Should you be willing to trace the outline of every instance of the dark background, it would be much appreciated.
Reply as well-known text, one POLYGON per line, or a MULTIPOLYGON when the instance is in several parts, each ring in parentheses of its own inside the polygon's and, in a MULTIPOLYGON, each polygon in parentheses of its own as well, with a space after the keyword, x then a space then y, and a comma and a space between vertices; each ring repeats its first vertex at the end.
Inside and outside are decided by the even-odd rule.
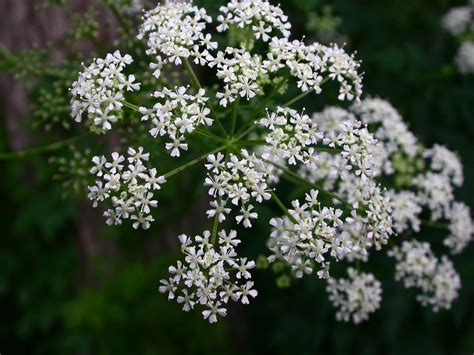
MULTIPOLYGON (((227 318, 212 326, 202 320, 198 311, 188 314, 157 292, 159 279, 166 274, 167 265, 177 256, 175 237, 181 232, 198 233, 207 226, 204 214, 207 201, 201 197, 203 189, 197 182, 204 172, 195 168, 162 190, 157 221, 149 232, 139 233, 129 228, 105 228, 99 212, 91 209, 88 202, 75 198, 63 198, 61 183, 52 182, 53 169, 46 154, 26 160, 0 162, 0 353, 8 354, 348 354, 472 354, 474 350, 474 262, 472 245, 461 254, 452 258, 463 282, 463 287, 451 310, 435 314, 415 302, 415 292, 393 281, 393 262, 384 255, 375 255, 363 269, 372 271, 383 284, 383 306, 364 324, 357 326, 336 322, 322 282, 315 277, 307 277, 286 289, 277 288, 273 274, 270 270, 256 272, 256 283, 260 296, 248 306, 234 305, 227 318)), ((363 61, 365 94, 384 98, 393 103, 422 142, 428 146, 438 142, 459 153, 465 168, 465 184, 455 195, 472 207, 474 200, 474 77, 459 75, 452 63, 459 43, 441 28, 440 17, 452 7, 465 4, 460 1, 436 0, 391 1, 387 0, 292 0, 281 3, 293 25, 296 39, 311 30, 310 17, 322 11, 323 5, 332 5, 333 14, 343 20, 337 31, 345 40, 349 51, 357 50, 357 57, 363 61)), ((44 14, 34 11, 35 0, 0 0, 0 42, 12 50, 30 47, 60 37, 68 23, 57 8, 44 14)), ((0 80, 0 143, 1 151, 22 149, 40 142, 45 138, 40 131, 31 129, 28 94, 23 85, 4 74, 0 80)), ((245 246, 242 252, 254 257, 265 252, 265 240, 268 234, 267 220, 278 210, 271 206, 260 208, 260 221, 255 228, 242 234, 245 246)), ((444 233, 426 228, 418 237, 431 242, 438 255, 447 251, 441 246, 444 233)), ((310 109, 319 109, 332 100, 322 97, 308 98, 304 105, 310 109)), ((214 12, 223 1, 196 0, 214 12)), ((84 11, 86 2, 72 1, 75 12, 84 11)), ((106 33, 101 38, 105 46, 112 42, 106 33)), ((88 51, 87 43, 77 50, 88 51)))

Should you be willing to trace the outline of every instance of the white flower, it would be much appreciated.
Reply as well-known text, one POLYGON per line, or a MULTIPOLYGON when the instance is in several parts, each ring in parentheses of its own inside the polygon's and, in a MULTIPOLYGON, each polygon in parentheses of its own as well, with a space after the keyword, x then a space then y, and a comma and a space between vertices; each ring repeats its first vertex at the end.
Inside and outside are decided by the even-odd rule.
POLYGON ((158 136, 167 136, 172 141, 165 144, 165 148, 169 150, 172 157, 180 157, 180 150, 187 150, 189 146, 185 142, 185 136, 193 132, 199 126, 203 125, 212 126, 213 120, 208 116, 211 110, 205 106, 207 99, 204 89, 200 89, 196 95, 188 94, 188 87, 181 86, 171 90, 165 88, 161 91, 154 92, 152 96, 160 100, 150 109, 143 107, 139 108, 142 115, 142 121, 147 121, 151 120, 152 126, 149 131, 150 135, 156 138, 158 136))
POLYGON ((457 53, 455 60, 459 70, 463 74, 470 74, 474 73, 474 42, 468 41, 463 42, 457 53))
POLYGON ((420 228, 420 223, 419 215, 422 210, 418 197, 412 191, 403 191, 397 192, 393 191, 389 191, 387 195, 389 197, 392 210, 393 225, 396 232, 401 233, 407 230, 411 227, 415 232, 419 232, 420 228))
POLYGON ((238 224, 242 223, 245 228, 251 228, 252 226, 251 221, 249 220, 258 218, 258 214, 255 212, 251 212, 254 207, 252 207, 254 206, 249 204, 248 206, 243 206, 240 211, 241 215, 236 216, 237 225, 238 224))
POLYGON ((149 153, 145 153, 142 147, 135 149, 131 147, 128 150, 128 160, 129 164, 125 170, 123 163, 126 158, 116 152, 112 153, 112 161, 108 162, 105 157, 94 157, 92 160, 95 165, 90 171, 93 175, 103 179, 96 181, 95 185, 89 187, 89 199, 93 201, 93 206, 97 207, 98 203, 102 202, 110 197, 113 209, 108 209, 104 213, 107 225, 120 225, 123 219, 131 219, 133 221, 133 228, 138 229, 139 226, 146 230, 154 220, 150 214, 152 209, 156 207, 158 202, 153 199, 154 195, 152 191, 159 190, 166 180, 163 176, 157 176, 157 170, 147 168, 143 163, 149 160, 149 153))
POLYGON ((460 35, 465 31, 474 29, 474 17, 473 13, 474 9, 474 6, 463 6, 459 7, 455 7, 449 10, 447 14, 443 17, 442 22, 444 28, 453 35, 456 36, 460 35))
POLYGON ((382 290, 380 282, 375 279, 374 275, 367 273, 359 272, 352 268, 347 268, 349 279, 336 279, 328 278, 327 290, 329 294, 329 298, 338 310, 336 314, 336 320, 348 322, 352 320, 356 324, 368 319, 369 315, 377 310, 380 306, 382 290))
POLYGON ((441 308, 450 309, 452 302, 458 297, 458 291, 461 286, 459 275, 455 271, 451 262, 444 255, 440 261, 432 252, 429 243, 413 240, 411 241, 404 241, 401 247, 395 247, 389 252, 389 256, 394 257, 397 261, 395 277, 397 281, 402 280, 406 288, 418 288, 422 293, 416 297, 423 305, 431 305, 435 312, 441 308))
POLYGON ((461 186, 463 182, 463 169, 462 164, 457 155, 445 147, 441 145, 436 144, 430 149, 428 149, 423 152, 423 157, 431 159, 430 168, 431 170, 437 172, 446 177, 450 179, 454 186, 461 186))
POLYGON ((176 292, 183 294, 177 297, 177 303, 183 303, 183 310, 188 311, 198 304, 207 308, 202 311, 203 318, 212 323, 217 322, 219 316, 224 317, 227 311, 226 305, 230 299, 236 301, 240 299, 243 304, 249 304, 250 297, 257 297, 257 291, 252 288, 254 284, 251 280, 250 270, 255 267, 255 262, 244 258, 239 258, 234 248, 241 241, 236 238, 236 231, 227 232, 223 230, 219 232, 218 246, 213 244, 213 237, 209 231, 205 231, 202 236, 196 236, 193 240, 182 234, 179 238, 185 258, 184 262, 178 261, 177 265, 168 267, 171 277, 167 280, 161 280, 160 292, 168 294, 168 299, 175 299, 176 292))
POLYGON ((140 39, 145 39, 148 47, 147 52, 148 55, 154 55, 156 59, 155 69, 155 76, 160 77, 161 70, 156 70, 161 67, 163 63, 170 62, 178 65, 182 63, 182 59, 194 56, 198 61, 203 63, 207 61, 210 57, 208 50, 214 49, 216 45, 208 35, 204 35, 206 24, 211 22, 211 18, 206 13, 205 9, 193 5, 188 1, 170 1, 160 5, 149 11, 145 12, 138 37, 140 39))
POLYGON ((225 6, 220 6, 221 15, 217 19, 220 24, 216 29, 220 32, 227 30, 231 24, 239 28, 243 28, 247 27, 251 29, 256 39, 261 39, 266 43, 270 38, 269 33, 278 31, 284 37, 289 37, 291 25, 287 22, 288 19, 279 6, 273 6, 268 1, 262 0, 232 0, 225 6))
POLYGON ((123 71, 127 65, 131 64, 133 60, 129 54, 122 56, 118 50, 112 54, 108 53, 105 59, 97 59, 80 73, 78 78, 72 85, 70 90, 72 95, 71 104, 72 115, 76 122, 81 122, 84 115, 88 116, 88 121, 91 129, 95 129, 99 131, 106 131, 112 129, 112 123, 115 123, 120 115, 120 112, 123 105, 123 90, 134 91, 139 90, 140 84, 134 82, 136 78, 132 75, 126 76, 123 71))
POLYGON ((468 245, 473 238, 474 234, 474 224, 471 216, 471 212, 469 207, 463 203, 458 202, 454 202, 448 212, 446 217, 450 220, 449 227, 450 235, 444 240, 444 244, 450 248, 453 254, 458 254, 468 245))

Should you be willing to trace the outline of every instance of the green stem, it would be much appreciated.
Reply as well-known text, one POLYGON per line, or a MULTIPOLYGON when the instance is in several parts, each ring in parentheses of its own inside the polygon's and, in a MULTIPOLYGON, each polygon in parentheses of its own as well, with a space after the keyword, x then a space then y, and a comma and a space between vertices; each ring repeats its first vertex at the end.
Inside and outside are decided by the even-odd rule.
MULTIPOLYGON (((251 132, 256 126, 255 120, 261 112, 265 107, 262 105, 266 105, 268 102, 264 101, 257 110, 257 114, 250 121, 250 127, 245 126, 241 128, 238 133, 238 137, 242 138, 243 137, 247 134, 251 132), (244 133, 239 133, 244 130, 245 129, 244 133)), ((306 96, 310 93, 314 91, 315 90, 309 90, 307 91, 302 93, 282 105, 282 107, 288 107, 292 105, 306 96)), ((329 77, 327 77, 321 81, 320 86, 321 86, 329 80, 329 77)))
MULTIPOLYGON (((182 62, 185 69, 190 77, 192 84, 196 90, 201 90, 202 86, 193 69, 191 65, 188 60, 188 59, 184 58, 182 62)), ((224 135, 228 135, 224 127, 215 113, 213 109, 209 104, 208 106, 209 108, 213 117, 217 122, 224 135)))
POLYGON ((266 143, 266 141, 264 140, 239 140, 241 141, 237 141, 233 144, 238 145, 265 145, 266 143))
POLYGON ((289 211, 285 206, 283 203, 274 192, 275 191, 270 191, 271 197, 290 220, 295 224, 297 224, 298 223, 296 219, 291 215, 289 211))
MULTIPOLYGON (((303 92, 297 96, 287 102, 282 106, 284 107, 288 107, 292 105, 300 100, 305 97, 312 92, 314 92, 314 89, 312 89, 305 92, 303 92)), ((325 78, 324 78, 319 85, 320 87, 323 85, 330 79, 329 76, 325 78)))
POLYGON ((426 220, 422 220, 421 223, 424 226, 433 228, 442 229, 444 230, 449 229, 449 224, 437 222, 430 221, 426 220))
POLYGON ((231 130, 230 137, 233 137, 235 130, 236 123, 240 101, 240 97, 238 97, 235 101, 233 105, 232 115, 231 116, 231 130))
POLYGON ((122 101, 121 103, 126 107, 127 107, 138 112, 139 112, 139 107, 126 101, 122 101))
POLYGON ((315 189, 324 194, 340 202, 345 205, 351 209, 354 209, 352 205, 348 201, 342 197, 336 194, 325 189, 321 186, 315 183, 312 183, 302 178, 295 173, 285 167, 273 162, 267 160, 263 160, 279 169, 289 176, 293 178, 294 181, 315 189))
MULTIPOLYGON (((216 240, 217 236, 219 220, 218 221, 219 215, 218 211, 216 211, 216 214, 214 218, 213 227, 211 237, 211 244, 214 245, 215 245, 216 240)), ((215 208, 219 208, 219 207, 221 203, 221 198, 219 197, 217 201, 218 207, 215 208)))
POLYGON ((200 162, 201 161, 206 159, 210 154, 214 154, 227 148, 227 144, 219 147, 194 159, 177 168, 174 169, 163 175, 165 179, 167 179, 188 168, 200 162))
POLYGON ((290 100, 281 106, 285 107, 289 107, 300 100, 305 97, 310 93, 314 91, 315 90, 309 90, 305 92, 303 92, 297 96, 290 100))
POLYGON ((20 159, 40 154, 53 151, 58 150, 68 145, 85 138, 90 136, 90 133, 85 133, 85 134, 74 137, 61 141, 52 143, 47 145, 36 147, 30 149, 19 151, 7 153, 0 153, 0 160, 7 160, 20 159))
POLYGON ((193 85, 197 90, 201 89, 202 87, 191 65, 188 60, 189 59, 184 58, 183 60, 183 64, 185 69, 189 75, 193 85))
POLYGON ((219 142, 223 142, 226 140, 218 136, 213 134, 213 133, 202 130, 199 128, 197 128, 193 131, 196 132, 198 134, 214 140, 219 142))

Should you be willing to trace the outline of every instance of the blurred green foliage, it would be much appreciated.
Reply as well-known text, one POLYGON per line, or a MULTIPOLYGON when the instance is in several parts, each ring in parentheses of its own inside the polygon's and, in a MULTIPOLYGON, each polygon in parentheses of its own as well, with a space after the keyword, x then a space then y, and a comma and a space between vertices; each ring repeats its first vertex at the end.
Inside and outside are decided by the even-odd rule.
MULTIPOLYGON (((434 314, 420 306, 415 300, 414 293, 393 281, 393 263, 383 256, 374 255, 367 266, 382 281, 384 289, 382 307, 369 321, 359 326, 337 323, 322 282, 311 276, 296 282, 287 278, 284 273, 277 276, 261 261, 256 281, 259 291, 256 301, 249 306, 234 305, 227 318, 212 327, 196 313, 186 314, 175 304, 157 292, 158 282, 177 251, 166 246, 163 236, 179 224, 182 216, 191 213, 203 190, 193 169, 163 189, 158 213, 159 219, 150 232, 138 233, 127 226, 100 230, 100 235, 116 244, 118 251, 112 260, 94 260, 94 286, 81 284, 81 256, 78 251, 78 201, 62 199, 62 184, 50 181, 56 171, 43 155, 23 161, 0 162, 1 235, 0 245, 0 298, 2 313, 0 328, 0 353, 5 354, 277 354, 471 354, 474 350, 474 270, 473 245, 453 259, 463 281, 463 288, 451 311, 434 314), (143 246, 156 242, 162 247, 150 257, 143 246)), ((430 145, 437 141, 458 152, 464 162, 466 183, 457 196, 473 208, 474 201, 474 78, 458 75, 453 63, 457 43, 440 27, 440 18, 451 7, 461 5, 463 1, 439 0, 396 1, 392 0, 289 0, 281 4, 294 25, 294 37, 299 38, 309 31, 323 31, 332 40, 345 40, 349 50, 357 50, 357 57, 363 61, 366 94, 386 98, 394 104, 423 143, 430 145), (326 10, 325 23, 317 23, 326 10), (327 29, 335 31, 330 37, 327 29)), ((268 233, 267 220, 278 211, 275 206, 259 207, 260 223, 250 231, 243 231, 244 252, 253 257, 266 253, 264 241, 268 233)), ((304 101, 309 111, 337 102, 330 95, 304 101)), ((433 243, 435 250, 441 251, 442 233, 426 229, 421 236, 433 243)), ((200 0, 196 2, 216 12, 222 0, 200 0)), ((5 152, 7 139, 5 131, 0 131, 0 146, 5 152)), ((196 232, 205 226, 195 225, 196 232)))

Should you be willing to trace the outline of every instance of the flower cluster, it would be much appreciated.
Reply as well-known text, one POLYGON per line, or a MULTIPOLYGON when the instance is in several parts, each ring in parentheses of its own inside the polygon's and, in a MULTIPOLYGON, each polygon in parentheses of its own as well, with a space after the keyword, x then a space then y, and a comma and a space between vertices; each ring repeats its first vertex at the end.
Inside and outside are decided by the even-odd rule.
POLYGON ((468 206, 461 202, 454 202, 446 217, 449 219, 449 229, 450 233, 448 237, 444 240, 444 244, 451 249, 451 252, 458 255, 468 244, 474 237, 474 223, 471 217, 471 212, 468 206))
POLYGON ((297 278, 301 278, 305 274, 312 274, 315 262, 320 264, 321 268, 317 273, 320 278, 328 278, 329 263, 326 259, 328 252, 336 260, 357 247, 348 239, 346 234, 338 231, 344 222, 340 219, 344 211, 330 207, 322 207, 318 199, 318 191, 312 190, 305 195, 305 202, 301 205, 297 199, 292 202, 292 208, 288 210, 289 215, 282 218, 271 218, 272 231, 267 244, 272 254, 268 259, 271 263, 277 259, 287 261, 297 278))
POLYGON ((457 53, 455 58, 455 62, 460 72, 465 75, 474 73, 474 42, 467 41, 462 43, 457 53))
POLYGON ((220 6, 220 14, 217 19, 220 24, 217 29, 220 33, 228 29, 230 25, 234 25, 240 28, 250 27, 256 39, 261 39, 265 42, 270 40, 272 32, 277 32, 284 37, 289 37, 290 33, 291 25, 288 21, 288 17, 283 12, 280 7, 271 5, 268 1, 260 0, 232 0, 225 6, 220 6))
POLYGON ((332 148, 339 147, 342 149, 341 155, 344 159, 346 163, 346 169, 352 171, 363 180, 379 175, 379 171, 382 164, 380 148, 376 139, 360 121, 352 120, 345 120, 340 125, 340 132, 337 136, 332 132, 324 138, 324 143, 332 148))
POLYGON ((155 168, 148 169, 145 164, 149 159, 149 153, 144 153, 142 146, 136 150, 133 148, 128 148, 128 159, 116 152, 111 154, 112 160, 108 161, 104 156, 97 156, 93 157, 92 161, 95 165, 91 168, 90 172, 98 178, 94 185, 88 187, 89 191, 89 199, 93 201, 93 206, 97 207, 99 202, 110 199, 113 207, 104 212, 107 225, 120 225, 123 219, 131 219, 133 221, 133 228, 137 229, 140 225, 143 229, 148 229, 150 225, 154 220, 150 213, 152 208, 157 206, 153 191, 159 190, 166 181, 164 177, 158 175, 155 168))
POLYGON ((224 85, 223 90, 216 93, 216 98, 220 100, 219 104, 224 107, 233 102, 239 97, 249 99, 251 99, 261 92, 261 85, 257 82, 268 72, 263 64, 260 56, 256 55, 252 55, 244 49, 234 48, 228 47, 225 52, 219 51, 215 57, 209 61, 209 66, 216 68, 218 78, 223 81, 224 85))
POLYGON ((226 306, 229 300, 246 304, 253 298, 257 297, 257 291, 253 288, 254 284, 250 271, 255 267, 255 262, 247 259, 238 257, 235 248, 240 242, 235 231, 227 232, 223 230, 218 233, 218 242, 216 246, 209 231, 205 231, 202 236, 197 235, 193 239, 183 234, 178 237, 181 244, 181 250, 184 255, 184 260, 177 262, 176 266, 169 266, 170 277, 161 281, 160 292, 168 294, 168 299, 174 299, 183 306, 183 311, 189 311, 197 305, 207 307, 201 314, 211 323, 217 322, 217 316, 225 316, 227 311, 226 306))
POLYGON ((192 57, 205 59, 209 54, 209 50, 217 48, 217 44, 213 42, 210 35, 204 35, 206 24, 212 21, 211 17, 207 15, 205 9, 192 5, 192 3, 187 1, 180 2, 176 1, 169 1, 164 4, 158 6, 144 14, 143 23, 140 28, 138 39, 146 39, 147 43, 147 54, 155 57, 156 63, 151 63, 151 68, 155 69, 155 76, 159 77, 161 73, 160 69, 164 63, 170 62, 178 65, 182 63, 182 59, 192 57))
POLYGON ((465 6, 454 7, 448 11, 442 19, 442 24, 445 29, 454 36, 460 35, 468 31, 474 31, 474 2, 471 1, 471 3, 465 6))
POLYGON ((236 155, 230 153, 228 161, 221 152, 216 155, 212 154, 208 156, 208 163, 206 166, 208 173, 204 185, 209 187, 209 194, 217 199, 211 202, 211 209, 206 212, 209 218, 216 216, 221 224, 226 218, 225 215, 231 213, 231 208, 226 208, 228 201, 235 206, 240 206, 240 213, 236 218, 237 223, 242 223, 244 227, 251 228, 251 219, 256 219, 259 215, 251 210, 255 207, 249 202, 253 201, 260 203, 271 198, 267 182, 270 177, 271 171, 266 168, 266 164, 254 154, 249 154, 248 150, 242 149, 240 153, 240 158, 236 155))
POLYGON ((313 169, 315 168, 316 151, 310 146, 318 144, 318 140, 322 140, 323 134, 317 131, 317 127, 306 114, 299 114, 295 110, 287 108, 277 107, 275 112, 267 113, 267 117, 260 119, 259 124, 271 131, 265 136, 265 140, 270 147, 265 147, 265 152, 261 155, 265 159, 272 159, 277 156, 288 161, 288 165, 295 165, 297 162, 310 165, 308 166, 313 169))
POLYGON ((270 72, 274 72, 282 67, 282 64, 290 70, 291 75, 297 78, 297 86, 304 92, 309 90, 313 90, 317 93, 321 92, 321 86, 323 82, 323 76, 340 84, 340 89, 338 98, 341 100, 351 100, 355 98, 359 98, 362 92, 362 78, 357 71, 360 65, 353 57, 349 55, 341 48, 336 45, 326 46, 316 43, 309 45, 297 40, 289 41, 288 38, 281 38, 273 37, 269 45, 268 64, 270 72))
POLYGON ((351 106, 350 111, 361 121, 367 125, 376 125, 374 135, 384 147, 387 155, 390 155, 396 152, 401 152, 412 157, 416 154, 417 144, 417 140, 413 133, 409 131, 407 126, 398 112, 394 109, 392 105, 386 101, 378 98, 367 98, 351 106))
POLYGON ((327 284, 327 290, 330 300, 337 309, 336 319, 347 322, 351 320, 356 324, 368 319, 369 315, 377 310, 380 306, 382 290, 380 282, 372 274, 360 272, 351 267, 347 269, 348 279, 337 279, 329 278, 327 284))
POLYGON ((388 255, 394 257, 397 261, 395 277, 397 281, 402 280, 406 288, 415 288, 420 289, 421 294, 417 296, 417 300, 425 306, 430 304, 435 312, 442 308, 449 309, 452 303, 457 297, 461 284, 459 276, 455 270, 450 260, 443 256, 440 261, 433 253, 428 243, 414 240, 412 241, 404 241, 401 247, 396 247, 391 250, 388 255))
MULTIPOLYGON (((160 291, 182 304, 184 312, 203 305, 202 317, 213 323, 226 314, 229 299, 247 304, 257 294, 250 273, 256 263, 236 254, 240 242, 235 231, 227 233, 224 224, 230 220, 249 229, 259 217, 255 205, 272 199, 284 215, 270 219, 271 234, 267 242, 270 253, 267 259, 277 270, 280 263, 286 265, 296 279, 315 272, 320 279, 328 279, 328 295, 338 310, 337 319, 360 323, 380 306, 381 286, 373 275, 348 268, 348 279, 330 279, 329 269, 332 262, 368 261, 369 253, 381 249, 395 233, 418 232, 423 225, 441 226, 450 233, 444 242, 452 253, 460 253, 472 239, 474 224, 467 206, 454 200, 454 189, 463 183, 462 165, 456 154, 439 144, 428 149, 419 144, 395 108, 386 101, 378 98, 359 99, 362 93, 362 77, 358 72, 360 63, 336 45, 327 46, 290 39, 290 23, 281 9, 264 0, 232 0, 220 9, 217 27, 218 32, 228 31, 233 43, 220 50, 206 29, 212 19, 204 10, 187 1, 174 0, 160 5, 144 14, 138 37, 146 41, 146 54, 152 56, 149 76, 160 77, 163 66, 183 65, 194 88, 182 84, 181 75, 173 77, 173 84, 162 78, 167 84, 153 93, 153 107, 126 102, 123 93, 140 89, 133 75, 125 76, 123 72, 133 59, 116 52, 96 61, 82 72, 72 88, 72 112, 77 122, 87 113, 90 127, 99 133, 109 129, 123 115, 122 106, 130 107, 140 119, 127 121, 127 128, 138 141, 147 136, 146 131, 153 137, 166 137, 165 147, 173 158, 190 149, 186 140, 190 134, 206 137, 215 148, 161 176, 149 164, 150 155, 141 149, 128 148, 128 158, 114 152, 111 160, 95 155, 91 172, 96 178, 95 185, 88 187, 93 206, 110 199, 112 207, 105 212, 107 225, 121 224, 123 219, 132 219, 134 228, 148 228, 153 220, 150 211, 158 205, 153 193, 171 176, 199 163, 206 167, 205 185, 211 199, 206 215, 214 220, 212 229, 194 237, 179 236, 183 259, 169 268, 170 278, 161 281, 160 291), (320 93, 325 82, 330 80, 336 83, 338 100, 356 100, 348 109, 329 107, 312 115, 290 107, 311 92, 320 93), (292 197, 290 202, 280 200, 273 186, 279 183, 281 177, 306 189, 303 198, 292 197), (214 71, 219 85, 204 89, 190 63, 207 67, 206 72, 214 71), (294 85, 302 92, 285 104, 278 103, 288 84, 294 85), (212 126, 216 120, 224 135, 215 134, 212 126), (421 221, 427 209, 432 221, 421 221), (264 111, 275 100, 275 109, 264 111), (389 189, 381 185, 393 183, 389 189)), ((460 286, 459 278, 448 258, 436 259, 427 243, 413 241, 389 251, 398 262, 396 275, 407 287, 421 288, 420 303, 448 309, 460 286)), ((451 18, 449 27, 461 31, 451 18)), ((134 95, 137 102, 144 96, 134 95)))
POLYGON ((474 31, 474 1, 471 0, 468 5, 459 7, 452 8, 443 18, 442 21, 443 27, 450 33, 460 39, 462 43, 455 58, 455 62, 460 72, 465 75, 474 73, 474 43, 473 39, 474 31))
POLYGON ((198 126, 203 125, 211 126, 214 120, 209 117, 210 110, 206 105, 208 99, 205 95, 205 90, 201 88, 195 96, 187 93, 188 87, 181 86, 171 90, 165 88, 161 91, 154 92, 153 98, 160 99, 164 102, 157 102, 151 110, 140 106, 139 110, 142 115, 142 121, 151 121, 152 127, 149 131, 150 135, 154 137, 167 135, 172 142, 166 143, 166 149, 170 151, 172 157, 180 157, 180 150, 188 150, 188 146, 185 142, 185 135, 193 132, 198 126))
POLYGON ((411 229, 416 232, 419 232, 421 223, 419 216, 422 211, 422 208, 419 199, 416 194, 410 191, 403 190, 397 192, 391 189, 387 194, 392 209, 393 229, 399 234, 411 229))
POLYGON ((453 185, 458 187, 463 184, 463 168, 458 156, 454 153, 449 150, 445 147, 441 145, 436 144, 430 149, 428 149, 423 152, 423 157, 429 159, 430 159, 430 170, 438 173, 442 176, 449 180, 453 185))
POLYGON ((70 90, 72 95, 71 104, 71 109, 72 115, 76 122, 81 122, 84 114, 88 116, 88 122, 91 130, 102 131, 106 131, 111 129, 113 124, 120 118, 124 99, 123 95, 123 91, 134 91, 140 89, 140 84, 135 82, 135 75, 126 76, 123 72, 126 66, 133 62, 132 58, 129 54, 122 56, 118 50, 112 54, 108 53, 105 59, 97 59, 80 73, 78 79, 72 85, 70 90))

